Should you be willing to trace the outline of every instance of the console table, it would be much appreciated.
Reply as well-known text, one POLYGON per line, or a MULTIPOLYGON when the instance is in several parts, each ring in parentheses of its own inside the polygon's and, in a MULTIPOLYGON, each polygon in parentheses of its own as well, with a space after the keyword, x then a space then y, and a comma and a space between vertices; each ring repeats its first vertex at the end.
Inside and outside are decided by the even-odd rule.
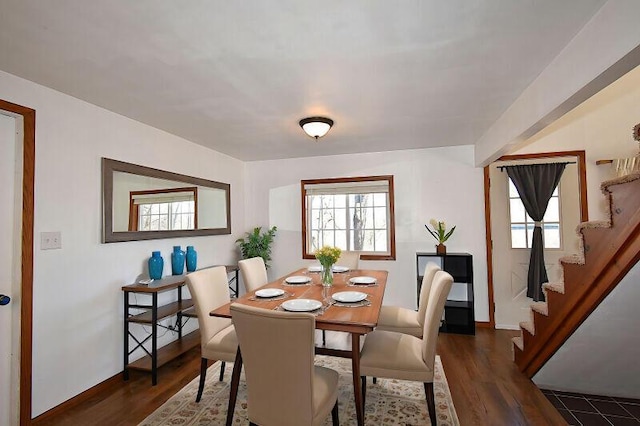
MULTIPOLYGON (((182 290, 186 283, 186 274, 178 276, 168 276, 148 284, 137 283, 123 286, 124 298, 124 341, 123 350, 124 360, 123 379, 128 381, 130 369, 150 372, 152 376, 152 385, 157 385, 157 369, 163 365, 201 343, 198 329, 186 335, 182 335, 183 317, 196 317, 192 299, 184 299, 182 290), (172 329, 178 333, 177 339, 160 348, 157 347, 158 327, 167 328, 158 321, 176 316, 176 326, 172 329), (151 333, 139 341, 130 331, 130 324, 146 325, 151 327, 151 333), (176 291, 176 300, 158 307, 158 294, 170 291, 176 291), (138 303, 132 304, 130 298, 131 293, 147 295, 151 297, 151 304, 138 303), (129 356, 138 348, 142 349, 147 354, 136 361, 129 362, 129 356), (132 349, 129 348, 130 338, 134 340, 136 344, 132 349), (150 341, 150 347, 145 346, 150 341), (132 310, 138 311, 132 314, 132 310)), ((227 273, 232 275, 229 281, 230 291, 233 297, 237 297, 238 291, 238 267, 234 265, 225 265, 227 273)))

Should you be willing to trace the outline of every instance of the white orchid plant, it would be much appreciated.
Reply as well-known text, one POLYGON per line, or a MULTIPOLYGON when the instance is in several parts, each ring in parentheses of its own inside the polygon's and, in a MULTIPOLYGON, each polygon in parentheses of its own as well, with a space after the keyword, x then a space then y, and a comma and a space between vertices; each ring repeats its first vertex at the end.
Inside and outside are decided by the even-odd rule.
POLYGON ((425 224, 425 227, 430 234, 441 244, 445 243, 450 237, 453 233, 456 227, 457 226, 453 226, 447 233, 446 223, 444 221, 440 221, 435 219, 431 219, 430 224, 433 229, 429 228, 429 226, 425 224))

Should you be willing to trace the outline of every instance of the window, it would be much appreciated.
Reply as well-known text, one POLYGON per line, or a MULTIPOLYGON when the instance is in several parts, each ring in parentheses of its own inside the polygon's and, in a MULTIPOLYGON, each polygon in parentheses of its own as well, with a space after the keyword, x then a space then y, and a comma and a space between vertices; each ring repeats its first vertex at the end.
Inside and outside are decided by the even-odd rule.
POLYGON ((197 187, 177 188, 143 191, 130 191, 130 212, 129 231, 136 231, 192 230, 197 228, 197 212, 195 208, 197 197, 197 187))
MULTIPOLYGON (((509 187, 509 205, 511 236, 511 244, 512 248, 530 248, 532 243, 532 238, 534 226, 534 221, 527 213, 516 188, 511 179, 508 179, 509 187)), ((560 205, 560 191, 558 186, 554 191, 550 200, 542 222, 544 248, 549 249, 561 249, 560 205)))
POLYGON ((319 248, 326 245, 335 246, 344 250, 361 252, 361 259, 370 260, 395 260, 395 245, 393 176, 374 176, 370 177, 322 179, 301 181, 302 201, 302 212, 303 258, 314 258, 313 253, 319 248))

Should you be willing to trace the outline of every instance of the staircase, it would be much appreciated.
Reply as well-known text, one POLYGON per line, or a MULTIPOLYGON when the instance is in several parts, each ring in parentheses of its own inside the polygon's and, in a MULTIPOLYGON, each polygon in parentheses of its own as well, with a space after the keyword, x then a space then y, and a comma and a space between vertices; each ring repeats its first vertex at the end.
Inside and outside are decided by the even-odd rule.
POLYGON ((536 302, 531 305, 531 321, 520 323, 521 336, 513 338, 515 361, 521 371, 529 378, 533 377, 536 373, 563 344, 640 259, 640 173, 635 173, 604 182, 601 187, 610 208, 610 221, 585 222, 579 225, 577 231, 582 240, 582 253, 565 257, 560 260, 563 271, 563 282, 543 284, 543 290, 546 296, 546 302, 536 302))

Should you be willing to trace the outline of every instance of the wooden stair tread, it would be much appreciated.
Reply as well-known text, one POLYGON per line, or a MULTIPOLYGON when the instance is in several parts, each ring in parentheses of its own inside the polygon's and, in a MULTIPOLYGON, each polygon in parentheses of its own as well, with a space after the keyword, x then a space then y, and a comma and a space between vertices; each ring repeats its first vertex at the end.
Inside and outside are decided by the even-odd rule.
POLYGON ((530 307, 531 307, 532 311, 537 312, 545 316, 548 316, 548 306, 546 302, 536 302, 532 303, 530 307))
POLYGON ((519 323, 520 327, 528 332, 533 336, 535 336, 535 326, 533 322, 529 321, 524 321, 519 323))

